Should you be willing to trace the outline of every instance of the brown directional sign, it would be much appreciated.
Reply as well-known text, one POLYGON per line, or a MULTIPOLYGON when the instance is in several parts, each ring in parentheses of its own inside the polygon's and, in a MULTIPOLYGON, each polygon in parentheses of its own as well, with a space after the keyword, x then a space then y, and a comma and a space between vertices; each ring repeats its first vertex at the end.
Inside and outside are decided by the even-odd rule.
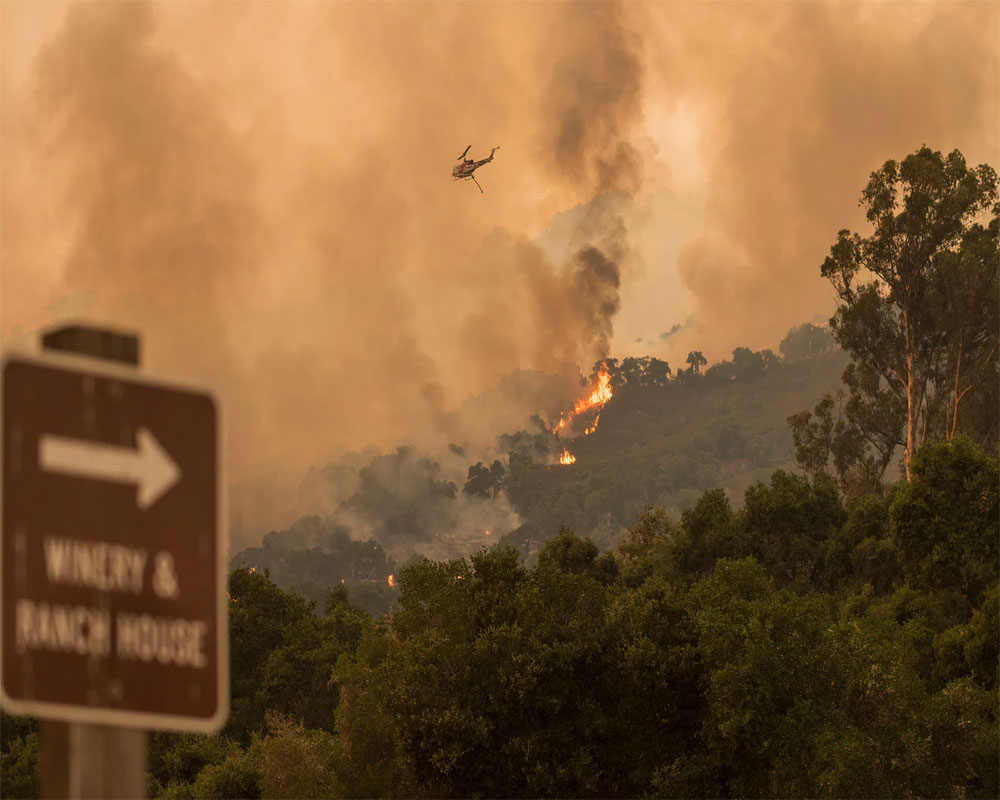
POLYGON ((221 727, 228 711, 228 642, 219 440, 216 402, 206 393, 145 380, 132 370, 87 364, 76 358, 5 358, 2 367, 2 540, 0 551, 2 672, 0 699, 14 713, 74 721, 148 728, 211 731, 221 727))

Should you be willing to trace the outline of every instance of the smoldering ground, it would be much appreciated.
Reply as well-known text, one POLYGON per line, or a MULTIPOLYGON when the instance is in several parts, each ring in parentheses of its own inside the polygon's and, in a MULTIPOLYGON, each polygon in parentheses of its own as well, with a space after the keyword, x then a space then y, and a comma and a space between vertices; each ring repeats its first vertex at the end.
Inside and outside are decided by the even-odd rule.
MULTIPOLYGON (((4 41, 0 330, 7 341, 70 315, 141 330, 148 370, 210 385, 218 391, 228 422, 230 475, 244 488, 232 497, 263 529, 286 526, 303 473, 371 443, 390 454, 401 443, 437 453, 485 426, 461 410, 462 403, 518 368, 568 376, 558 395, 576 391, 566 364, 587 365, 639 331, 677 364, 690 348, 716 359, 736 346, 773 346, 785 331, 830 303, 817 268, 838 227, 859 223, 855 200, 870 170, 923 144, 997 160, 997 9, 989 4, 752 4, 69 3, 37 5, 14 0, 0 8, 4 41), (469 143, 475 157, 500 144, 496 160, 478 173, 488 193, 447 179, 452 160, 469 143), (680 204, 694 222, 679 230, 657 213, 680 204), (38 45, 33 52, 8 47, 30 20, 38 45), (560 213, 571 229, 553 249, 549 228, 560 213), (656 337, 675 320, 698 320, 660 343, 656 337), (649 252, 678 254, 651 262, 649 252)), ((539 412, 521 397, 513 396, 507 416, 539 412)))

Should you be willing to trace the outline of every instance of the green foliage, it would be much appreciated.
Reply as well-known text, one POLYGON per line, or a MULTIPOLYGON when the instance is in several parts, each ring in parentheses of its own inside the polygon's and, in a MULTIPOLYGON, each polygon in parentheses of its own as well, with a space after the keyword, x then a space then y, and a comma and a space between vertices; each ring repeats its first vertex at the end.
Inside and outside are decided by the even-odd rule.
POLYGON ((835 486, 829 480, 818 480, 810 483, 807 479, 778 470, 772 476, 770 485, 756 484, 747 489, 742 517, 743 529, 752 554, 782 583, 795 583, 804 588, 814 584, 823 569, 822 558, 826 543, 833 532, 845 522, 846 514, 835 486))
POLYGON ((928 444, 914 458, 914 481, 843 504, 831 481, 775 472, 769 482, 751 485, 737 511, 721 489, 704 493, 674 524, 665 509, 649 505, 640 512, 611 555, 564 527, 540 552, 537 569, 525 568, 519 548, 501 545, 459 561, 414 560, 399 571, 399 601, 392 615, 373 621, 351 606, 345 587, 329 592, 324 617, 259 574, 243 570, 232 575, 235 614, 233 708, 244 721, 233 737, 153 736, 150 752, 150 794, 165 797, 251 796, 452 797, 572 796, 577 797, 992 797, 1000 784, 996 706, 1000 588, 995 563, 980 547, 996 535, 997 462, 960 437, 954 443, 928 444), (238 641, 252 635, 259 653, 254 660, 238 641), (324 695, 319 675, 337 696, 324 695))
POLYGON ((664 509, 646 506, 640 513, 635 521, 621 537, 617 551, 622 579, 629 585, 635 586, 653 575, 668 576, 672 574, 673 552, 673 542, 677 534, 664 509))
POLYGON ((743 526, 739 525, 724 490, 715 489, 704 493, 694 506, 683 513, 681 520, 682 535, 676 554, 676 565, 680 573, 690 577, 704 575, 712 569, 718 559, 739 559, 750 554, 750 543, 744 532, 743 526))
POLYGON ((844 604, 841 620, 833 629, 836 646, 834 652, 845 663, 843 707, 850 709, 855 725, 867 746, 867 790, 856 779, 844 794, 854 794, 861 788, 871 796, 995 797, 998 778, 995 696, 966 677, 951 681, 938 690, 929 679, 927 642, 933 638, 933 631, 946 622, 947 610, 928 596, 902 589, 889 599, 844 604))
POLYGON ((372 643, 363 655, 342 664, 338 671, 352 700, 341 705, 342 736, 368 735, 348 722, 351 705, 366 698, 391 712, 396 723, 378 752, 391 760, 385 769, 405 772, 420 794, 435 796, 629 796, 643 791, 658 763, 683 749, 676 723, 694 724, 689 697, 694 690, 694 670, 685 611, 665 586, 649 586, 639 595, 613 596, 593 578, 559 568, 593 565, 590 548, 565 531, 539 570, 529 572, 519 565, 516 552, 501 548, 474 556, 471 562, 423 563, 402 570, 399 608, 392 620, 392 635, 372 643), (572 555, 564 564, 555 554, 572 555))
POLYGON ((590 379, 592 384, 596 382, 598 374, 602 371, 606 371, 610 377, 610 383, 613 389, 628 387, 632 389, 645 387, 666 385, 671 375, 671 370, 668 363, 654 357, 645 356, 641 357, 628 356, 620 362, 614 358, 607 358, 594 364, 590 379))
POLYGON ((887 500, 877 495, 866 495, 852 499, 848 506, 848 517, 843 526, 833 531, 823 554, 823 572, 822 583, 827 589, 834 590, 845 588, 859 590, 866 584, 872 586, 879 595, 887 593, 902 581, 902 570, 898 551, 889 537, 889 513, 887 500))
POLYGON ((196 800, 214 800, 218 798, 243 798, 247 800, 254 800, 261 797, 261 766, 259 753, 252 747, 245 751, 237 748, 227 754, 226 759, 205 766, 191 785, 189 790, 182 786, 172 787, 168 786, 163 797, 190 797, 196 800), (170 793, 173 787, 176 794, 170 793))
POLYGON ((986 590, 996 583, 998 574, 998 531, 1000 472, 997 459, 988 457, 962 436, 953 441, 928 444, 916 456, 913 463, 913 481, 899 487, 890 510, 892 537, 901 554, 906 578, 915 587, 928 592, 956 588, 975 606, 979 606, 986 590))
POLYGON ((867 368, 852 364, 844 370, 843 380, 848 389, 825 394, 811 412, 807 410, 788 416, 788 422, 794 439, 797 466, 813 478, 830 475, 836 478, 842 492, 849 498, 883 492, 886 473, 895 452, 903 440, 899 420, 905 409, 899 397, 881 384, 877 375, 867 368))
POLYGON ((15 718, 4 714, 3 721, 5 743, 0 753, 0 794, 5 798, 35 798, 40 796, 40 777, 38 755, 38 729, 29 730, 24 726, 14 722, 15 718), (14 730, 7 730, 9 724, 14 730))
POLYGON ((347 604, 342 593, 333 592, 328 599, 328 612, 322 617, 315 616, 311 605, 295 595, 284 592, 259 571, 237 570, 230 575, 230 621, 232 705, 226 732, 246 745, 253 733, 262 729, 266 710, 277 711, 311 727, 332 730, 338 694, 336 686, 330 682, 330 668, 340 655, 357 647, 366 615, 347 604))
POLYGON ((694 588, 691 598, 698 635, 698 654, 707 675, 707 715, 699 736, 703 748, 696 763, 682 764, 660 778, 670 795, 685 794, 687 787, 704 789, 705 774, 711 772, 718 782, 709 794, 746 796, 815 795, 814 754, 829 729, 840 724, 835 699, 836 667, 828 658, 830 620, 824 603, 817 597, 800 597, 787 590, 776 591, 764 568, 751 559, 720 562, 713 575, 694 588))
POLYGON ((224 737, 193 734, 175 734, 154 731, 150 735, 147 763, 150 797, 169 796, 185 791, 190 792, 190 787, 204 768, 212 764, 221 763, 241 750, 235 741, 224 737))
POLYGON ((340 786, 337 773, 338 750, 335 737, 326 731, 311 729, 273 712, 268 715, 267 724, 269 735, 256 741, 253 748, 259 768, 259 785, 262 798, 326 798, 338 796, 340 786))

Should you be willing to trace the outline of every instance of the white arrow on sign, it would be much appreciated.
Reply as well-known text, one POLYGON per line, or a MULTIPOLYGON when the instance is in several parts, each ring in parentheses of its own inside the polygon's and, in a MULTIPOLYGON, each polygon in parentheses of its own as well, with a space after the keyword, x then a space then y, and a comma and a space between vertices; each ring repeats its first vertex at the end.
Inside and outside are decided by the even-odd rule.
POLYGON ((45 434, 39 438, 39 464, 43 470, 103 480, 137 484, 136 503, 140 509, 147 509, 180 479, 180 468, 148 429, 140 427, 136 431, 137 449, 92 442, 45 434))

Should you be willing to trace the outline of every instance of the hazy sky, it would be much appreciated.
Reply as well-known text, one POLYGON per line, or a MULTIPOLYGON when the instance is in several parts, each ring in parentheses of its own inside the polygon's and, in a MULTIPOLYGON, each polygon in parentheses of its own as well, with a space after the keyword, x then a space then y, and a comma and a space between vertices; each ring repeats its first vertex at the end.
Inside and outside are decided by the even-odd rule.
POLYGON ((598 356, 651 354, 679 365, 691 348, 717 361, 738 345, 775 348, 788 327, 831 312, 832 298, 818 268, 840 228, 862 225, 857 199, 870 171, 925 144, 1000 167, 1000 4, 993 2, 540 3, 240 2, 90 3, 7 0, 0 8, 2 67, 0 93, 0 331, 6 344, 34 340, 39 327, 78 317, 141 330, 147 370, 210 386, 218 391, 229 423, 229 471, 235 481, 282 474, 290 484, 347 449, 413 443, 430 447, 469 437, 472 423, 453 412, 516 367, 560 372, 568 361, 586 367, 598 356), (500 144, 495 160, 477 173, 486 193, 450 179, 451 163, 469 143, 476 158, 500 144))

